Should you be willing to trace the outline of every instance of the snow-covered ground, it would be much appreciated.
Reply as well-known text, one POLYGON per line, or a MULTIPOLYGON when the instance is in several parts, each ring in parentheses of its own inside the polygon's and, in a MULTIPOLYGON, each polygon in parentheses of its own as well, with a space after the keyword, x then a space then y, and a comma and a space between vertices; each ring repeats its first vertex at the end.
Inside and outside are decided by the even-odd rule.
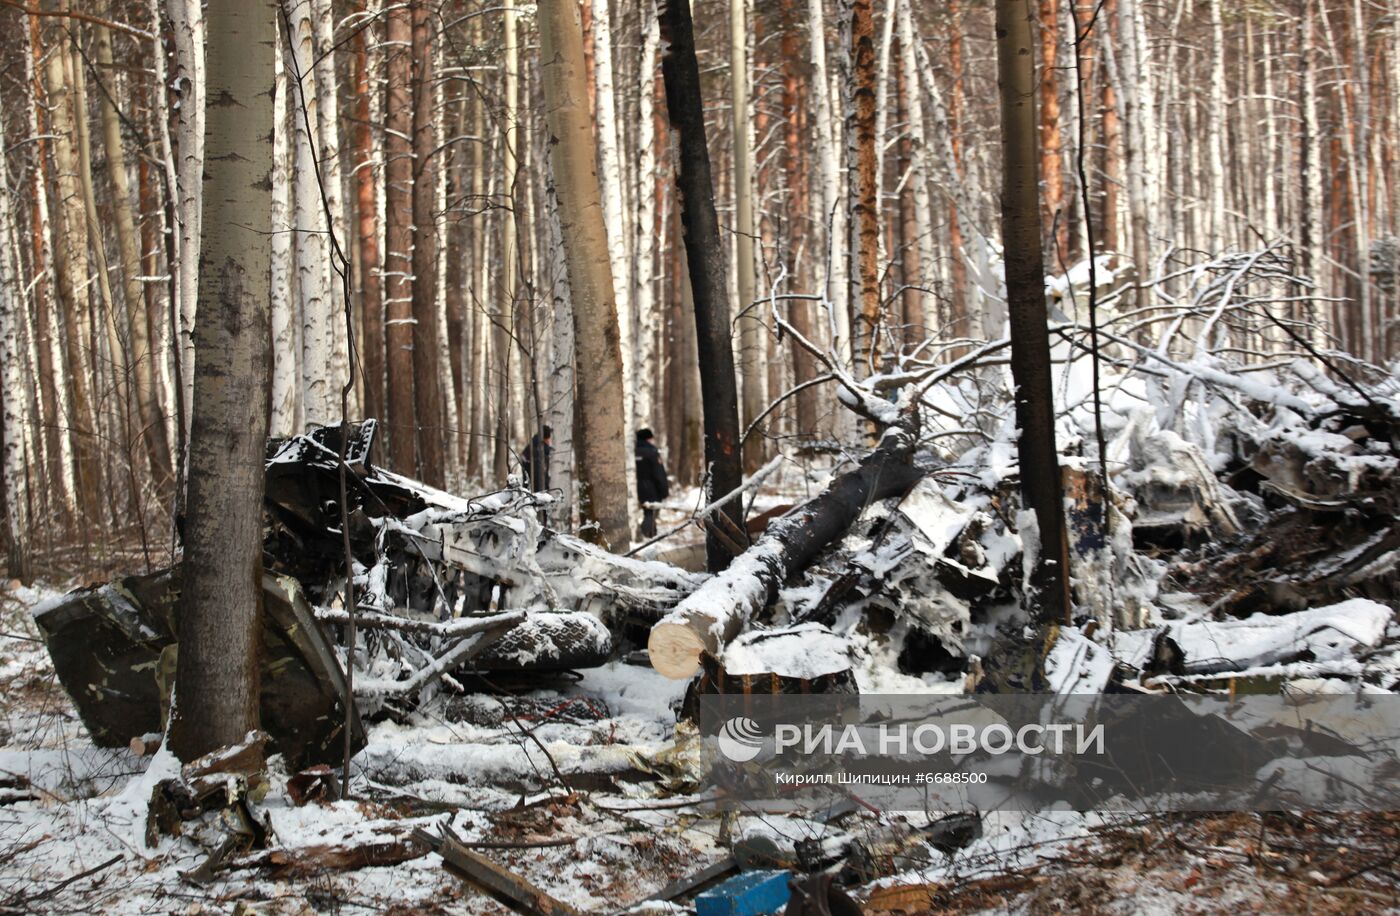
MULTIPOLYGON (((176 767, 164 751, 151 758, 93 746, 56 678, 29 614, 44 592, 13 587, 3 593, 0 630, 0 708, 4 709, 0 774, 8 787, 0 801, 0 906, 12 911, 125 913, 504 912, 504 907, 445 872, 436 853, 388 866, 328 867, 328 850, 403 840, 417 827, 435 829, 444 822, 494 860, 581 911, 610 912, 640 904, 665 885, 726 855, 725 839, 764 834, 788 850, 799 839, 883 830, 906 819, 859 811, 836 827, 761 812, 723 818, 697 805, 691 775, 670 744, 683 683, 665 680, 647 668, 615 663, 582 676, 513 694, 457 698, 452 721, 429 712, 407 725, 375 724, 355 767, 355 800, 293 805, 276 757, 269 792, 254 808, 272 828, 271 848, 242 855, 205 885, 193 875, 223 832, 215 817, 183 836, 145 846, 145 802, 154 783, 176 767), (579 788, 561 788, 555 769, 579 788)), ((1393 862, 1347 877, 1382 856, 1373 847, 1396 835, 1396 826, 1378 815, 1327 824, 1336 837, 1269 816, 1145 818, 1050 812, 1033 814, 989 813, 980 839, 952 855, 933 853, 861 893, 927 888, 928 908, 948 912, 1043 912, 1086 909, 1108 912, 1207 912, 1226 906, 1271 911, 1332 911, 1363 902, 1372 911, 1394 903, 1393 862)), ((928 820, 913 813, 911 827, 928 820)))

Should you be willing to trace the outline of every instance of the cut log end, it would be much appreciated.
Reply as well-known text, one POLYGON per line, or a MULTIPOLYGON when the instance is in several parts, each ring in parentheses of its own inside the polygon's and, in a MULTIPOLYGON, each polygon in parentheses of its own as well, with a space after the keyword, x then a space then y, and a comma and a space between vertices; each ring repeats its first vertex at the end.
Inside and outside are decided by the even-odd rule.
POLYGON ((682 680, 690 679, 699 671, 701 654, 706 648, 705 642, 693 626, 663 621, 652 628, 648 642, 648 652, 652 666, 661 674, 671 679, 682 680))

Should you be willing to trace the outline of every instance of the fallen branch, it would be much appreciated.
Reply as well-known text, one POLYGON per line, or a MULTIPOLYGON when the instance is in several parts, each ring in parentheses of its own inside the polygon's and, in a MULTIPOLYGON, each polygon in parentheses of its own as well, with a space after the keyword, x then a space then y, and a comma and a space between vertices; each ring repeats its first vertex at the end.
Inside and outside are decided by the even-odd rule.
POLYGON ((924 475, 911 462, 917 437, 902 428, 891 428, 880 446, 853 470, 835 478, 822 493, 797 510, 772 524, 761 538, 726 569, 703 584, 653 627, 648 644, 650 661, 656 670, 673 679, 688 679, 699 669, 702 652, 717 657, 724 647, 764 607, 785 579, 809 564, 822 549, 845 533, 872 501, 904 493, 924 475))
MULTIPOLYGON (((483 617, 464 618, 443 622, 395 616, 361 610, 355 615, 358 628, 364 629, 386 629, 427 633, 441 637, 462 637, 493 628, 502 623, 519 621, 521 615, 517 613, 499 614, 483 617)), ((328 623, 349 624, 350 616, 345 610, 318 608, 315 613, 318 620, 328 623)))
POLYGON ((378 680, 359 688, 362 695, 402 696, 415 694, 422 688, 485 650, 527 617, 523 611, 509 614, 496 615, 494 626, 461 639, 446 652, 402 681, 390 681, 378 680))
POLYGON ((697 511, 693 516, 680 524, 657 535, 627 552, 624 556, 631 557, 648 546, 673 535, 683 530, 698 519, 702 521, 740 495, 756 488, 775 470, 779 467, 784 459, 780 453, 751 475, 742 485, 697 511))
POLYGON ((15 908, 49 898, 65 888, 76 882, 99 873, 122 860, 122 855, 116 855, 100 864, 72 876, 36 894, 22 896, 18 895, 11 897, 2 904, 6 908, 15 908))
POLYGON ((270 850, 234 863, 235 868, 269 868, 271 877, 278 879, 315 876, 331 871, 346 871, 368 867, 394 865, 426 856, 431 850, 429 846, 411 837, 400 837, 392 839, 368 842, 359 845, 323 844, 270 850))

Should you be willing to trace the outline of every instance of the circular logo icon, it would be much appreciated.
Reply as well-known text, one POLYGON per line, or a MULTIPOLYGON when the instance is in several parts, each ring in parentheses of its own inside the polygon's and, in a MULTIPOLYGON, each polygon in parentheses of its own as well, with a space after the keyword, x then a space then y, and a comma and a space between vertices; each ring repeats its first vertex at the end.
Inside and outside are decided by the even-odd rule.
POLYGON ((762 731, 757 722, 750 718, 739 716, 728 720, 718 734, 718 744, 721 751, 731 761, 742 763, 753 760, 762 748, 762 731))

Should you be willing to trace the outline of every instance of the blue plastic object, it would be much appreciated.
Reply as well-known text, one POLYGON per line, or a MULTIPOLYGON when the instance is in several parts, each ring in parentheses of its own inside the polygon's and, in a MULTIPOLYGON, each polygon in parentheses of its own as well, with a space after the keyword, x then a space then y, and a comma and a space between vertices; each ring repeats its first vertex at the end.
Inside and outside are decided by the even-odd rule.
POLYGON ((785 907, 790 897, 789 881, 790 873, 782 870, 764 870, 747 872, 736 876, 697 896, 695 902, 697 916, 761 916, 778 912, 785 907))

